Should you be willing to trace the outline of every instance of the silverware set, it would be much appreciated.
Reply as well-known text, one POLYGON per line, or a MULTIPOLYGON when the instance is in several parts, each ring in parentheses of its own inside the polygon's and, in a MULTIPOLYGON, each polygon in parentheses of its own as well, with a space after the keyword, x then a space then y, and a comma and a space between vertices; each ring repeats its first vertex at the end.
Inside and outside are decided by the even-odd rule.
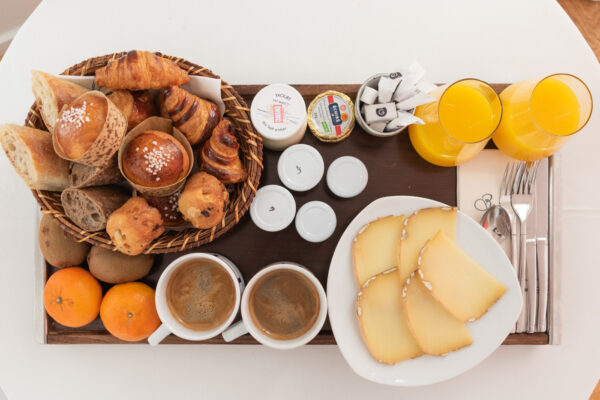
POLYGON ((548 280, 548 174, 547 163, 542 166, 542 179, 536 183, 540 161, 534 162, 519 162, 508 164, 505 170, 500 188, 499 205, 489 208, 481 222, 493 235, 500 242, 510 236, 510 250, 508 255, 515 269, 521 287, 523 299, 523 308, 513 332, 522 333, 545 332, 547 328, 548 280))

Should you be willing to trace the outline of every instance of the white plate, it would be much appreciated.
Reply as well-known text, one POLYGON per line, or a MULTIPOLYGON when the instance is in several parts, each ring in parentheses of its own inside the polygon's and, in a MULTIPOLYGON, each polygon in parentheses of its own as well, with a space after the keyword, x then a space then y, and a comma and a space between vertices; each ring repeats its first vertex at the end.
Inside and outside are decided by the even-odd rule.
POLYGON ((331 261, 328 277, 327 290, 330 323, 337 343, 342 354, 353 370, 365 379, 384 384, 399 386, 418 386, 431 384, 452 378, 470 369, 482 361, 500 346, 509 333, 520 312, 522 304, 519 285, 513 267, 501 248, 487 232, 468 216, 459 211, 457 221, 457 241, 461 248, 489 272, 507 286, 507 290, 503 297, 483 316, 479 320, 466 324, 474 340, 472 345, 441 357, 425 356, 401 362, 392 366, 379 363, 372 358, 364 344, 355 311, 356 296, 359 290, 353 273, 351 251, 353 239, 363 225, 380 217, 403 214, 408 215, 419 208, 445 206, 443 203, 418 197, 398 196, 381 198, 373 202, 360 212, 348 226, 339 241, 331 261))

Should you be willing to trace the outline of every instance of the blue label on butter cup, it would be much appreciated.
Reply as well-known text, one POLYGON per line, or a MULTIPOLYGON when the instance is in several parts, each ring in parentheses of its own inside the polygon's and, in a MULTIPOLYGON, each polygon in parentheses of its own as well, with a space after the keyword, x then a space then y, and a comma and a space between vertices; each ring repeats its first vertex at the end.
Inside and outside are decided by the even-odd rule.
POLYGON ((329 104, 329 109, 332 122, 334 126, 341 125, 343 121, 341 120, 339 105, 336 103, 333 103, 329 104))

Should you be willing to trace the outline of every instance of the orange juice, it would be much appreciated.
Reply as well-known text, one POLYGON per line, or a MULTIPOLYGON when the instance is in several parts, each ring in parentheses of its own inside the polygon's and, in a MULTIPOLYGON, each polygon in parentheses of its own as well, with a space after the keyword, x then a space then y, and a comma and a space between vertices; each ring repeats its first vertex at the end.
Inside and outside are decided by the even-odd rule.
POLYGON ((498 148, 511 157, 526 161, 533 161, 549 156, 559 149, 570 138, 568 137, 583 127, 589 118, 592 106, 591 96, 584 83, 574 76, 563 74, 557 74, 538 80, 527 80, 512 85, 505 89, 500 95, 504 108, 504 114, 500 125, 493 139, 498 148))
POLYGON ((425 125, 409 125, 409 132, 410 138, 414 148, 423 158, 431 163, 441 166, 454 166, 472 159, 481 151, 500 122, 502 110, 499 98, 492 88, 484 82, 473 79, 466 79, 452 84, 445 91, 441 88, 431 93, 438 101, 417 107, 414 114, 425 121, 425 125))

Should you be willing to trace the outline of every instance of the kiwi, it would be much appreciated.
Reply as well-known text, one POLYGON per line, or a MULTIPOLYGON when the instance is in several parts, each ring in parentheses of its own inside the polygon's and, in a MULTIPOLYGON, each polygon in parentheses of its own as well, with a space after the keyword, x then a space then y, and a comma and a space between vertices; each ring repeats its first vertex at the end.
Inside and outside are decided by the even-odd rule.
POLYGON ((49 264, 55 267, 60 268, 71 266, 80 266, 85 260, 90 248, 90 244, 83 242, 78 242, 65 232, 56 222, 52 216, 46 213, 42 217, 39 228, 38 237, 41 253, 49 264))
POLYGON ((109 283, 122 283, 134 281, 140 279, 148 274, 152 267, 154 260, 154 256, 144 254, 133 256, 126 255, 117 251, 108 250, 94 245, 87 256, 88 267, 92 275, 101 281, 109 283))

